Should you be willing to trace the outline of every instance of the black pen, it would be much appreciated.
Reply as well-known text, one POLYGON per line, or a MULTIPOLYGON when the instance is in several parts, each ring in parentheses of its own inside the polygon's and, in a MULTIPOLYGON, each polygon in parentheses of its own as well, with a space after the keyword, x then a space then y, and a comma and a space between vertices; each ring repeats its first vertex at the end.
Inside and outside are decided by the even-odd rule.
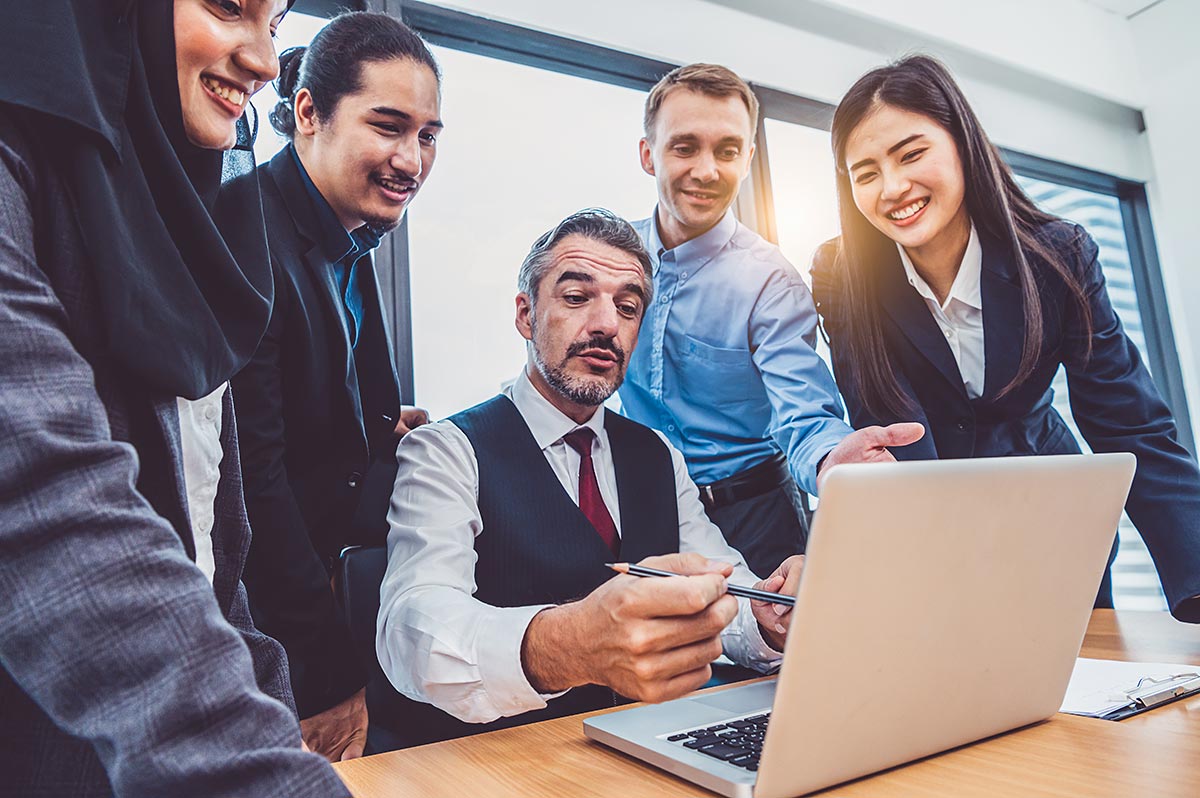
MULTIPOLYGON (((794 607, 795 603, 795 597, 732 584, 727 584, 728 593, 737 596, 794 607)), ((680 574, 628 563, 605 563, 606 566, 620 573, 643 577, 663 577, 682 576, 680 574)))

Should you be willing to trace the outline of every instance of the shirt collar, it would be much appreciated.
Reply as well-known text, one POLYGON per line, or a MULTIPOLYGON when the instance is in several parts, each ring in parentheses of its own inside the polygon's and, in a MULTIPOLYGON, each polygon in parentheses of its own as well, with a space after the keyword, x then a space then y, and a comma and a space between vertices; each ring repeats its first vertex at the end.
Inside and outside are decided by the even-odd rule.
POLYGON ((566 434, 580 427, 588 427, 594 432, 602 447, 606 439, 603 433, 605 410, 602 405, 584 424, 578 424, 555 407, 532 385, 526 370, 523 369, 509 390, 509 396, 525 421, 540 449, 544 450, 558 441, 566 434))
POLYGON ((676 262, 695 262, 697 268, 710 260, 728 244, 736 232, 738 223, 731 207, 723 216, 719 222, 706 232, 677 246, 672 250, 667 250, 661 240, 658 228, 658 206, 651 217, 649 240, 655 274, 657 272, 662 255, 669 251, 673 253, 676 262))
POLYGON ((293 145, 289 143, 288 147, 296 164, 316 215, 318 229, 309 232, 314 235, 326 258, 332 263, 340 262, 348 256, 358 256, 378 246, 381 237, 378 232, 365 225, 350 233, 346 231, 333 210, 312 180, 293 145))
MULTIPOLYGON (((944 303, 940 303, 943 310, 947 308, 952 300, 956 299, 974 309, 982 310, 981 284, 982 250, 976 228, 972 222, 968 244, 954 281, 944 303)), ((909 283, 925 298, 936 303, 936 295, 916 270, 906 250, 898 242, 896 245, 909 283)))

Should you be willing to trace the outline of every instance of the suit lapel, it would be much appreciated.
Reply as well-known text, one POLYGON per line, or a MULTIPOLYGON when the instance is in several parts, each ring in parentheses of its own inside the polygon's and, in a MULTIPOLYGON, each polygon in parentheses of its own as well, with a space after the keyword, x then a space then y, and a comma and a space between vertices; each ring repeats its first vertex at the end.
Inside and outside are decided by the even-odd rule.
POLYGON ((179 411, 176 398, 153 401, 154 418, 166 453, 166 460, 171 466, 171 473, 157 475, 160 479, 169 484, 173 500, 170 508, 158 508, 170 521, 179 535, 189 558, 196 561, 196 545, 191 527, 190 510, 186 486, 179 411))
POLYGON ((334 270, 328 262, 319 246, 314 246, 303 255, 304 263, 318 285, 318 291, 330 325, 330 331, 337 357, 342 369, 344 395, 356 420, 366 446, 365 427, 362 412, 359 387, 346 320, 346 310, 342 301, 341 288, 334 270))
POLYGON ((925 301, 907 281, 898 253, 893 252, 890 261, 882 265, 876 276, 881 288, 881 298, 888 314, 917 349, 956 390, 965 396, 962 377, 952 352, 925 301))
POLYGON ((983 308, 985 355, 985 377, 983 397, 991 397, 1011 381, 1019 366, 1023 342, 1024 318, 1021 289, 1016 266, 1006 247, 994 239, 980 235, 983 257, 981 276, 981 292, 983 308))
POLYGON ((342 302, 341 289, 334 272, 313 233, 318 227, 318 220, 307 190, 293 157, 286 148, 269 161, 268 170, 293 221, 298 238, 295 251, 304 253, 301 257, 303 264, 315 283, 331 332, 332 343, 343 373, 344 395, 355 418, 365 447, 367 443, 357 380, 345 317, 346 311, 342 302))

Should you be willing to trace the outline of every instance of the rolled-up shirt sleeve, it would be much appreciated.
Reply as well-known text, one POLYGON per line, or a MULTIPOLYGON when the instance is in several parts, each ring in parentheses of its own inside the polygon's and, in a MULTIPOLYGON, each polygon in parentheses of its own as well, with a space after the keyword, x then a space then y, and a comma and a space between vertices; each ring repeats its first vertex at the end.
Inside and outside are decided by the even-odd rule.
MULTIPOLYGON (((715 526, 707 516, 699 499, 698 490, 688 474, 685 461, 681 452, 670 444, 662 433, 658 434, 670 451, 675 475, 678 507, 680 551, 684 553, 694 552, 713 560, 731 563, 735 568, 728 582, 744 586, 752 586, 760 579, 749 568, 741 554, 726 541, 719 528, 715 526)), ((738 664, 763 673, 776 669, 782 661, 782 652, 774 650, 764 639, 748 599, 738 598, 739 613, 722 634, 722 643, 725 655, 738 664)))
POLYGON ((481 723, 546 707, 546 700, 561 694, 539 694, 530 684, 521 664, 521 645, 531 619, 548 605, 501 608, 476 600, 474 537, 481 533, 483 524, 478 507, 478 464, 468 439, 452 422, 443 421, 409 432, 398 448, 398 471, 389 514, 388 565, 381 589, 381 606, 377 624, 377 653, 384 672, 397 690, 412 699, 431 704, 463 721, 481 723))

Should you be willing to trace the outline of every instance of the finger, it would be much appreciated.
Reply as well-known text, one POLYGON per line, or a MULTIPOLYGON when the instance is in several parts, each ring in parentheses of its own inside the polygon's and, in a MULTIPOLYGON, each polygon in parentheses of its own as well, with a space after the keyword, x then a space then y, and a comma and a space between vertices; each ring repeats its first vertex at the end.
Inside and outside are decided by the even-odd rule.
POLYGON ((687 553, 677 553, 647 557, 637 564, 685 575, 695 575, 716 573, 725 576, 731 575, 733 570, 732 564, 720 561, 712 560, 693 552, 687 553))
POLYGON ((667 682, 679 675, 696 671, 708 665, 722 653, 722 648, 719 638, 712 637, 682 646, 638 657, 632 670, 634 677, 644 684, 667 682))
POLYGON ((754 589, 763 590, 769 592, 778 592, 786 580, 781 571, 777 571, 767 579, 758 582, 753 585, 754 589))
POLYGON ((892 424, 879 430, 877 438, 880 446, 905 446, 916 442, 924 436, 925 430, 923 425, 913 422, 906 422, 892 424))
POLYGON ((657 618, 680 616, 694 616, 703 611, 727 593, 725 578, 719 574, 703 574, 705 575, 639 579, 628 586, 626 595, 622 597, 624 602, 623 611, 628 617, 657 618))
POLYGON ((425 409, 417 407, 406 407, 401 410, 400 418, 412 429, 427 423, 429 419, 428 413, 425 409))
POLYGON ((726 577, 732 573, 732 564, 720 561, 711 560, 697 553, 675 553, 644 558, 639 564, 665 571, 686 575, 719 574, 726 577))
POLYGON ((704 611, 691 616, 676 616, 645 619, 635 627, 630 624, 628 643, 634 653, 642 654, 657 651, 665 651, 709 640, 716 640, 738 613, 738 600, 731 596, 725 596, 704 611))
POLYGON ((647 696, 642 699, 650 703, 657 703, 670 700, 684 696, 703 686, 712 676, 711 667, 708 663, 697 669, 675 676, 663 683, 651 696, 647 696))
POLYGON ((339 761, 345 761, 362 757, 365 749, 366 735, 364 729, 359 729, 355 733, 343 751, 339 761))
POLYGON ((777 605, 766 602, 752 602, 752 611, 756 620, 763 628, 778 631, 777 627, 780 625, 780 616, 776 614, 775 608, 777 605))

